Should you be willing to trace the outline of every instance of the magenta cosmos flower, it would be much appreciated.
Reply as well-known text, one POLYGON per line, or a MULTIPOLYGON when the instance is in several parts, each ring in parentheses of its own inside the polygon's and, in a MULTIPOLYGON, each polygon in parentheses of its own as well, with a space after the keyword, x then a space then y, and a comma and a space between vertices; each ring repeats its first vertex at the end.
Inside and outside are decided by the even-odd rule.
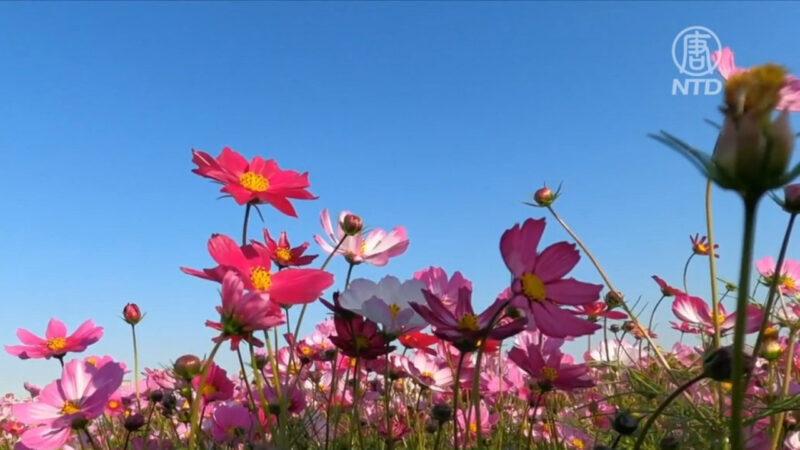
MULTIPOLYGON (((787 295, 793 295, 800 292, 800 263, 794 260, 787 259, 783 262, 778 281, 778 286, 782 294, 787 295)), ((769 256, 757 261, 756 266, 759 273, 765 280, 765 284, 771 284, 776 271, 776 262, 769 256)))
POLYGON ((573 278, 563 278, 577 263, 580 258, 574 244, 559 242, 548 247, 539 254, 537 248, 545 227, 545 219, 528 219, 521 226, 517 224, 502 234, 500 248, 504 261, 514 277, 511 290, 513 304, 530 312, 531 324, 536 326, 546 335, 556 337, 580 336, 594 333, 601 326, 577 317, 573 314, 560 308, 561 305, 579 306, 591 303, 598 299, 603 286, 578 281, 573 278))
POLYGON ((345 235, 342 226, 342 221, 351 213, 345 210, 340 214, 335 234, 333 229, 328 211, 324 208, 320 217, 321 224, 326 236, 330 242, 326 242, 323 236, 315 235, 314 239, 326 253, 332 253, 340 241, 344 240, 335 253, 343 255, 350 264, 359 264, 365 262, 377 266, 385 266, 391 257, 397 256, 405 252, 408 247, 409 242, 405 228, 401 226, 394 227, 389 233, 381 229, 373 229, 366 236, 360 231, 354 235, 345 235))
POLYGON ((243 340, 256 346, 263 346, 262 342, 253 336, 253 332, 259 330, 267 330, 285 322, 285 318, 278 304, 271 301, 269 295, 261 292, 244 292, 244 284, 235 272, 231 271, 224 276, 221 295, 222 305, 216 308, 220 315, 220 322, 207 321, 205 325, 222 332, 219 336, 213 339, 215 343, 230 339, 232 350, 238 349, 239 342, 243 340))
POLYGON ((17 335, 23 345, 4 346, 7 352, 22 359, 55 357, 61 359, 67 352, 79 353, 85 350, 90 345, 98 341, 103 335, 103 328, 95 326, 91 319, 81 324, 72 335, 67 335, 67 330, 64 323, 52 317, 46 329, 45 337, 41 338, 22 328, 17 329, 17 335))
POLYGON ((227 372, 212 362, 203 385, 200 389, 200 383, 202 375, 195 376, 192 380, 192 385, 195 390, 199 390, 202 394, 204 402, 221 401, 232 399, 234 391, 234 384, 227 376, 227 372))
MULTIPOLYGON (((800 79, 792 75, 785 75, 783 86, 779 92, 780 100, 776 108, 778 110, 784 110, 792 112, 800 111, 800 79)), ((734 53, 728 46, 719 51, 715 51, 712 55, 712 59, 717 65, 717 69, 721 76, 726 80, 734 75, 745 71, 746 69, 736 66, 734 60, 734 53)))
MULTIPOLYGON (((278 242, 274 241, 265 227, 263 233, 267 249, 273 262, 281 268, 296 266, 302 266, 310 264, 319 255, 304 255, 310 243, 305 242, 299 246, 292 248, 289 242, 287 232, 281 231, 278 242)), ((256 247, 263 245, 255 241, 251 244, 256 247)))
POLYGON ((43 449, 54 449, 63 447, 70 437, 73 424, 76 420, 91 420, 103 414, 107 401, 121 384, 123 376, 123 368, 117 363, 108 363, 99 368, 80 360, 73 360, 64 365, 61 379, 49 384, 40 392, 35 401, 13 405, 12 411, 15 418, 29 426, 38 425, 26 431, 21 438, 21 443, 30 448, 43 449))
POLYGON ((459 291, 455 306, 453 311, 447 308, 438 297, 427 290, 422 291, 428 306, 413 302, 409 305, 432 326, 434 334, 444 340, 450 342, 462 352, 475 351, 485 339, 501 340, 516 334, 523 330, 527 319, 522 316, 501 325, 502 311, 508 304, 508 300, 499 298, 483 312, 479 315, 475 313, 471 304, 471 290, 463 286, 459 291))
MULTIPOLYGON (((701 298, 682 294, 676 296, 672 308, 674 313, 678 318, 699 328, 709 335, 714 335, 714 327, 713 316, 708 305, 701 298)), ((760 328, 763 313, 761 309, 753 305, 748 305, 746 312, 746 333, 752 333, 758 331, 760 328)), ((734 328, 736 315, 735 311, 729 314, 720 303, 717 318, 721 334, 724 334, 734 328)))
POLYGON ((360 316, 354 314, 348 318, 337 315, 334 316, 334 322, 336 330, 336 334, 329 337, 330 341, 344 353, 344 354, 353 358, 374 359, 378 357, 389 353, 394 350, 394 346, 389 346, 383 336, 379 331, 377 324, 360 316))
POLYGON ((551 346, 547 348, 537 344, 528 344, 526 349, 515 347, 509 351, 508 357, 530 376, 532 377, 542 391, 547 391, 552 389, 569 390, 594 386, 594 381, 588 376, 588 368, 586 364, 574 364, 571 357, 562 353, 559 348, 551 346))
POLYGON ((268 293, 271 299, 281 305, 303 304, 312 302, 322 295, 322 292, 333 284, 334 280, 330 273, 317 269, 289 268, 275 272, 271 271, 271 258, 267 247, 261 244, 241 247, 230 237, 217 233, 211 237, 208 243, 208 249, 212 259, 220 266, 200 271, 187 268, 180 268, 185 273, 202 278, 220 282, 227 271, 231 270, 238 273, 248 290, 268 293))
POLYGON ((198 167, 192 171, 201 176, 212 179, 224 185, 220 191, 231 195, 239 205, 268 203, 283 213, 293 217, 297 216, 296 211, 288 199, 315 199, 316 197, 307 190, 310 186, 307 172, 302 174, 291 170, 281 170, 273 159, 265 160, 257 155, 250 163, 242 155, 226 146, 216 159, 203 151, 193 150, 193 161, 198 167))
POLYGON ((211 415, 210 426, 212 438, 218 443, 230 443, 242 440, 250 440, 252 437, 252 430, 254 422, 253 416, 247 408, 240 404, 231 402, 217 405, 211 415))

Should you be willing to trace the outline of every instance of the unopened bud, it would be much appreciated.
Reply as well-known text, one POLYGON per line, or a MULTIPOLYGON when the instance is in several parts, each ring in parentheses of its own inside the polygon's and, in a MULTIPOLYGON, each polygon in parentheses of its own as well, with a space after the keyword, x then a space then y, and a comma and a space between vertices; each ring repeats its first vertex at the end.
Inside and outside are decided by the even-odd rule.
POLYGON ((452 419, 452 408, 450 405, 443 403, 438 403, 433 406, 432 411, 432 417, 439 422, 442 423, 446 422, 452 419))
POLYGON ((139 307, 134 303, 127 303, 123 309, 123 318, 128 324, 135 325, 141 321, 142 315, 139 307))
POLYGON ((124 425, 125 429, 130 432, 134 432, 141 428, 145 423, 145 419, 143 415, 139 413, 135 413, 130 416, 125 420, 124 425))
POLYGON ((629 414, 625 413, 618 412, 615 416, 612 424, 612 428, 618 433, 622 435, 631 435, 635 432, 637 428, 640 420, 636 418, 629 414))
POLYGON ((428 433, 432 434, 438 431, 438 430, 440 426, 438 422, 434 420, 428 420, 426 423, 425 427, 425 431, 428 433))
POLYGON ((358 215, 352 214, 346 214, 342 220, 341 224, 340 224, 344 233, 349 236, 353 236, 356 235, 362 231, 363 225, 362 219, 358 215))
POLYGON ((773 361, 779 359, 781 355, 783 350, 780 344, 777 340, 771 339, 767 341, 766 340, 760 355, 769 361, 773 361))
POLYGON ((609 326, 609 331, 616 334, 617 333, 620 331, 620 326, 617 324, 613 324, 609 326))
POLYGON ((72 429, 77 431, 80 430, 84 430, 88 424, 89 420, 83 417, 79 417, 72 420, 71 424, 70 424, 72 429))
POLYGON ((608 309, 610 310, 620 306, 623 300, 623 294, 617 291, 610 291, 605 295, 604 299, 608 309))
POLYGON ((534 194, 534 200, 539 206, 543 206, 545 207, 549 206, 554 202, 556 197, 552 191, 552 190, 545 186, 545 187, 538 189, 534 194))
POLYGON ((201 373, 202 363, 198 357, 194 355, 183 355, 176 360, 173 367, 175 374, 179 377, 185 380, 190 380, 201 373))
MULTIPOLYGON (((704 375, 716 381, 727 382, 731 380, 732 376, 733 352, 731 345, 714 350, 703 358, 704 375)), ((753 368, 753 359, 745 354, 745 365, 744 370, 745 374, 749 373, 753 368)))
POLYGON ((148 397, 151 402, 159 402, 163 399, 164 395, 162 391, 160 390, 154 390, 149 393, 148 397))

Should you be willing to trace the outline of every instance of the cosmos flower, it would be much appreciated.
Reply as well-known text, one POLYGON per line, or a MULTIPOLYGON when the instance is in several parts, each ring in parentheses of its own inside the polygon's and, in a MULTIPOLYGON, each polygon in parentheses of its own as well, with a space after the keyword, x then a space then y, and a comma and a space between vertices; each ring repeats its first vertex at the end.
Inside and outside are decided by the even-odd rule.
POLYGON ((377 266, 385 266, 391 258, 404 253, 408 247, 409 241, 404 227, 398 226, 387 232, 381 229, 373 229, 365 235, 363 231, 353 235, 346 235, 342 228, 342 220, 351 213, 345 210, 340 214, 335 233, 333 229, 328 211, 324 209, 321 214, 320 220, 325 235, 329 239, 328 243, 323 236, 315 235, 314 239, 326 253, 332 253, 340 241, 344 240, 335 253, 343 255, 348 262, 352 264, 368 263, 377 266))
MULTIPOLYGON (((702 255, 706 256, 710 254, 711 250, 708 246, 708 238, 705 236, 700 236, 698 233, 693 236, 690 235, 690 239, 692 246, 692 252, 697 255, 702 255)), ((720 246, 717 244, 714 245, 714 251, 720 246)), ((719 259, 719 256, 715 251, 714 256, 719 259)))
POLYGON ((44 358, 48 359, 52 357, 62 358, 68 352, 79 353, 85 350, 90 345, 98 341, 103 335, 103 328, 95 326, 91 319, 80 325, 73 334, 67 336, 67 329, 63 322, 53 318, 49 322, 45 334, 45 338, 41 338, 22 328, 17 329, 17 336, 23 345, 4 346, 7 352, 22 359, 37 358, 44 358))
POLYGON ((200 382, 202 374, 195 376, 192 380, 192 387, 196 390, 200 390, 205 402, 219 401, 231 399, 233 397, 234 385, 227 377, 227 372, 212 362, 210 366, 204 383, 202 389, 199 389, 200 382))
POLYGON ((571 357, 561 352, 560 348, 552 346, 549 348, 534 342, 525 348, 515 347, 508 352, 508 358, 516 364, 536 382, 542 391, 547 391, 551 389, 569 390, 594 386, 594 381, 588 374, 588 367, 584 364, 574 364, 571 357))
MULTIPOLYGON (((780 99, 776 107, 777 110, 800 111, 800 80, 795 76, 787 73, 784 78, 783 85, 780 89, 779 93, 780 99)), ((713 60, 717 65, 717 69, 721 76, 727 80, 734 76, 747 71, 747 69, 735 66, 734 53, 729 47, 724 47, 722 50, 713 52, 712 56, 713 60)))
POLYGON ((274 160, 265 160, 257 155, 250 163, 240 154, 226 146, 216 159, 203 151, 193 150, 193 161, 198 167, 192 171, 199 175, 216 181, 222 184, 221 192, 228 194, 240 205, 249 204, 270 204, 283 213, 293 217, 297 216, 296 211, 288 199, 316 199, 307 189, 311 186, 308 180, 308 173, 301 174, 295 171, 280 169, 274 160))
POLYGON ((377 324, 358 315, 355 315, 348 319, 338 316, 334 316, 334 323, 336 327, 336 335, 331 335, 330 340, 346 355, 354 358, 373 359, 390 352, 395 348, 388 345, 382 334, 379 332, 377 324))
POLYGON ((190 275, 214 281, 221 282, 227 271, 236 271, 244 283, 245 289, 268 293, 271 300, 282 305, 304 304, 312 302, 321 296, 323 291, 332 285, 334 280, 330 273, 316 269, 290 268, 274 272, 271 269, 271 256, 265 245, 239 247, 231 237, 217 233, 211 237, 208 243, 208 249, 212 259, 220 266, 200 271, 194 269, 182 268, 181 270, 190 275))
MULTIPOLYGON (((793 295, 800 292, 800 262, 790 259, 785 259, 782 265, 778 281, 778 286, 782 294, 787 295, 793 295)), ((765 284, 771 285, 776 271, 776 264, 772 257, 768 256, 756 262, 756 267, 759 273, 764 279, 765 284)))
POLYGON ((459 290, 462 286, 472 291, 472 283, 468 280, 458 271, 454 272, 450 278, 442 268, 430 266, 429 268, 415 272, 413 278, 417 279, 424 283, 427 289, 441 300, 444 305, 452 310, 455 305, 459 290))
POLYGON ((280 306, 271 300, 268 294, 260 292, 245 292, 243 283, 236 272, 230 271, 223 278, 221 295, 222 305, 215 308, 220 315, 220 322, 206 321, 206 326, 221 331, 220 335, 214 338, 214 343, 230 339, 232 350, 238 349, 239 341, 245 341, 256 346, 264 345, 259 339, 253 336, 254 331, 270 329, 285 322, 285 318, 280 306))
MULTIPOLYGON (((319 255, 303 255, 309 246, 309 242, 305 242, 299 246, 292 248, 289 242, 286 231, 281 231, 278 242, 274 241, 265 227, 263 232, 267 250, 273 262, 281 268, 309 265, 319 255)), ((252 245, 257 247, 264 244, 253 241, 252 245)))
POLYGON ((557 337, 580 336, 594 333, 601 326, 578 317, 559 306, 565 305, 576 306, 592 303, 598 299, 603 286, 578 281, 573 278, 563 278, 577 263, 580 258, 574 244, 559 242, 548 247, 539 254, 537 248, 545 227, 545 219, 528 219, 521 226, 518 224, 503 233, 500 244, 501 252, 506 265, 514 277, 512 284, 512 304, 530 312, 531 325, 537 327, 545 335, 557 337))
POLYGON ((21 403, 11 406, 16 419, 27 425, 39 425, 24 432, 21 437, 21 443, 30 448, 47 450, 63 447, 70 437, 73 425, 77 426, 83 421, 89 421, 103 414, 108 399, 122 382, 123 370, 119 364, 110 363, 99 368, 80 360, 73 360, 65 364, 60 379, 44 387, 33 402, 21 403))
POLYGON ((418 330, 427 325, 424 319, 409 306, 411 302, 422 302, 424 298, 422 292, 424 284, 416 279, 408 280, 402 283, 396 278, 392 276, 386 276, 376 283, 366 279, 359 279, 353 280, 339 297, 339 302, 342 307, 362 315, 368 319, 381 325, 384 334, 391 339, 406 332, 418 330))
MULTIPOLYGON (((686 295, 676 295, 672 308, 675 315, 680 319, 693 325, 697 326, 709 335, 714 335, 714 330, 713 315, 705 301, 698 297, 686 295)), ((748 305, 746 312, 747 316, 746 327, 746 333, 753 333, 760 329, 763 311, 755 305, 748 305)), ((720 303, 717 318, 721 334, 724 334, 732 330, 735 324, 736 312, 728 314, 723 306, 720 303)))
POLYGON ((440 358, 433 356, 423 352, 416 352, 412 357, 402 361, 403 365, 410 377, 416 381, 421 385, 438 392, 444 392, 449 391, 449 387, 453 381, 453 374, 446 362, 440 358))

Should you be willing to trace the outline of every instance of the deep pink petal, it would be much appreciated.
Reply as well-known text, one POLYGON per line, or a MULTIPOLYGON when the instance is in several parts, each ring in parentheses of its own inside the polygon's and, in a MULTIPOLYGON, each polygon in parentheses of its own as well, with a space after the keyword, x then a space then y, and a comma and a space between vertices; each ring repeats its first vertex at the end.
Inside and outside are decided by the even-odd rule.
POLYGON ((561 278, 571 271, 578 262, 580 257, 575 245, 565 242, 559 242, 548 247, 538 256, 534 272, 545 283, 556 280, 561 278))

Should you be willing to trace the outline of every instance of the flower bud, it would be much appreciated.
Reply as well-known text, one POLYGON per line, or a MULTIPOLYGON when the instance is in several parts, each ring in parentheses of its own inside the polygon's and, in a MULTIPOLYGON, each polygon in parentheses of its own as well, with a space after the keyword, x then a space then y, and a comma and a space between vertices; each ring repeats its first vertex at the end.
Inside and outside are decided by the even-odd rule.
POLYGON ((425 427, 425 431, 428 433, 432 434, 438 431, 438 430, 440 426, 438 422, 434 420, 428 420, 426 423, 425 427))
POLYGON ((616 334, 617 333, 620 331, 620 326, 617 324, 613 324, 609 326, 609 331, 616 334))
MULTIPOLYGON (((716 381, 726 382, 731 380, 732 374, 733 350, 731 346, 727 346, 715 350, 705 356, 703 360, 704 371, 704 375, 716 381)), ((745 365, 744 370, 745 374, 749 373, 753 368, 753 358, 745 354, 745 365)))
POLYGON ((89 422, 89 420, 83 417, 80 417, 73 419, 70 425, 72 429, 76 431, 83 430, 85 429, 89 422))
POLYGON ((188 381, 200 374, 202 367, 202 363, 198 357, 194 355, 183 355, 176 360, 173 367, 176 375, 181 378, 188 381))
POLYGON ((134 432, 140 429, 145 423, 145 419, 143 415, 139 413, 135 413, 130 416, 125 420, 124 425, 125 429, 130 432, 134 432))
POLYGON ((447 422, 452 419, 452 408, 450 405, 443 403, 438 403, 433 406, 431 414, 434 419, 441 423, 447 422))
POLYGON ((349 236, 354 236, 361 232, 363 227, 363 223, 361 218, 357 215, 353 214, 348 214, 344 216, 340 225, 344 233, 349 236))
POLYGON ((678 438, 673 434, 669 434, 661 439, 659 443, 659 450, 676 450, 680 447, 679 445, 680 443, 678 438))
POLYGON ((777 340, 772 339, 764 341, 764 345, 761 351, 761 356, 765 359, 769 361, 774 361, 780 358, 783 350, 780 344, 777 340))
POLYGON ((164 393, 160 390, 153 390, 148 394, 148 399, 152 402, 160 402, 163 398, 164 397, 164 393))
POLYGON ((622 293, 615 291, 610 291, 605 295, 604 299, 608 309, 610 310, 620 306, 622 304, 623 298, 622 293))
POLYGON ((800 183, 796 184, 791 184, 784 187, 784 208, 787 212, 794 213, 800 213, 800 183))
POLYGON ((545 187, 538 189, 534 194, 534 201, 540 206, 546 207, 551 205, 555 201, 556 197, 552 191, 552 190, 545 186, 545 187))
POLYGON ((128 324, 135 325, 141 321, 142 315, 139 307, 134 303, 127 303, 123 309, 123 318, 128 324))
POLYGON ((612 428, 618 433, 622 435, 632 435, 636 430, 640 420, 627 413, 618 412, 615 416, 612 424, 612 428))

